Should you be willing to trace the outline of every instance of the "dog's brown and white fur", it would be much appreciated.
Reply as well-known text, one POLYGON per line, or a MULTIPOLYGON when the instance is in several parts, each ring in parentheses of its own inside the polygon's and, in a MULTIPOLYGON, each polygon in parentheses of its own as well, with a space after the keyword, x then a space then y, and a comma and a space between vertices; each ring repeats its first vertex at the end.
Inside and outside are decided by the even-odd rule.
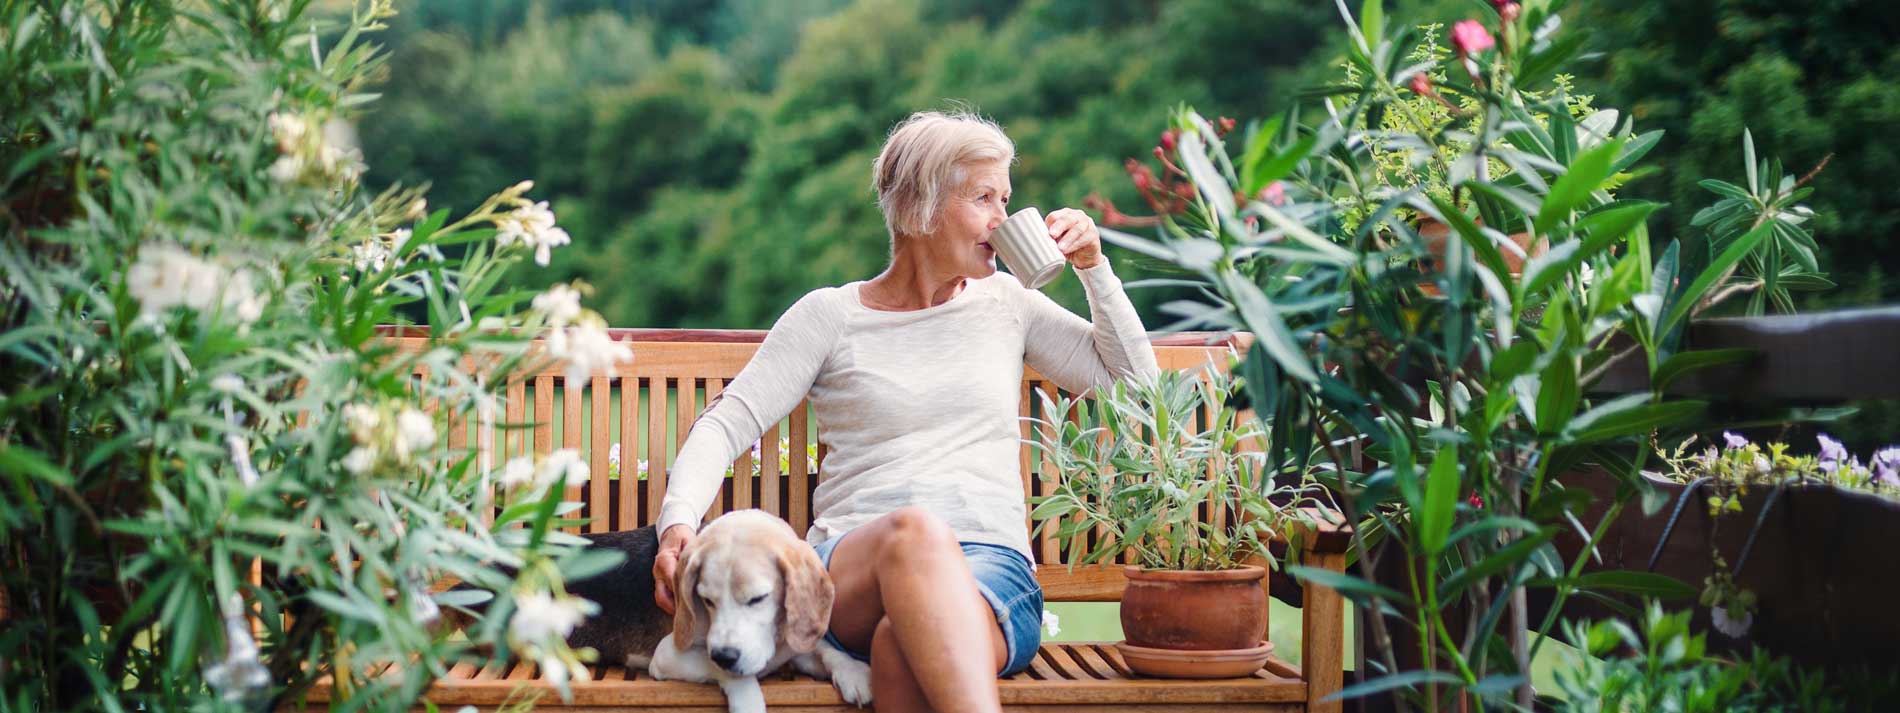
MULTIPOLYGON (((783 520, 758 510, 742 510, 726 514, 704 527, 682 555, 674 589, 676 604, 672 633, 660 641, 647 669, 655 679, 717 683, 726 694, 732 712, 763 712, 766 706, 756 677, 789 663, 806 674, 831 680, 846 702, 861 706, 871 702, 869 666, 822 642, 834 600, 834 586, 817 555, 783 520)), ((639 664, 635 657, 629 657, 629 667, 639 664)))

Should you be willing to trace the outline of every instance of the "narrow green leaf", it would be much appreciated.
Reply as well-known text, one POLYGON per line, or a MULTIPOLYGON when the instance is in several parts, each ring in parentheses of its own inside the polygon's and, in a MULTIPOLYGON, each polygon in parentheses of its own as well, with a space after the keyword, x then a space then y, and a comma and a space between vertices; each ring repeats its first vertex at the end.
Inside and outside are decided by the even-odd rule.
POLYGON ((1649 395, 1639 393, 1622 396, 1600 405, 1578 416, 1564 429, 1562 439, 1565 443, 1576 444, 1590 443, 1624 436, 1645 434, 1659 427, 1688 419, 1702 412, 1706 406, 1705 401, 1691 400, 1660 403, 1648 403, 1649 395))
POLYGON ((1537 410, 1535 421, 1538 432, 1548 435, 1559 434, 1575 414, 1581 394, 1575 360, 1559 354, 1543 371, 1536 404, 1537 410))
POLYGON ((1441 683, 1449 685, 1463 684, 1463 679, 1449 672, 1433 670, 1414 670, 1377 678, 1347 687, 1325 697, 1323 701, 1328 702, 1361 697, 1396 689, 1411 689, 1427 683, 1441 683))
POLYGON ((1502 549, 1488 554, 1447 578, 1439 587, 1439 599, 1448 600, 1478 581, 1513 568, 1529 558, 1531 554, 1555 536, 1557 529, 1551 528, 1521 539, 1502 549))
POLYGON ((1356 577, 1339 572, 1322 568, 1299 565, 1287 565, 1286 572, 1297 580, 1330 588, 1349 596, 1368 597, 1376 597, 1397 605, 1411 605, 1411 600, 1396 590, 1356 577))
POLYGON ((1660 392, 1664 390, 1678 378, 1692 371, 1718 365, 1745 361, 1755 356, 1755 351, 1750 349, 1734 348, 1694 351, 1677 353, 1659 366, 1652 378, 1652 390, 1660 392))
POLYGON ((1537 234, 1545 234, 1573 211, 1583 208, 1591 196, 1611 174, 1611 164, 1622 148, 1624 140, 1619 138, 1605 142, 1577 156, 1563 176, 1559 177, 1553 184, 1536 216, 1534 223, 1537 234))
POLYGON ((1457 446, 1447 445, 1438 452, 1430 468, 1425 489, 1423 506, 1417 514, 1420 543, 1428 555, 1435 555, 1442 551, 1455 519, 1455 511, 1460 482, 1457 446))
POLYGON ((1732 268, 1751 252, 1771 231, 1773 223, 1765 223, 1729 244, 1696 278, 1684 292, 1678 296, 1660 325, 1662 334, 1667 334, 1686 318, 1705 292, 1714 287, 1717 281, 1725 279, 1732 268))

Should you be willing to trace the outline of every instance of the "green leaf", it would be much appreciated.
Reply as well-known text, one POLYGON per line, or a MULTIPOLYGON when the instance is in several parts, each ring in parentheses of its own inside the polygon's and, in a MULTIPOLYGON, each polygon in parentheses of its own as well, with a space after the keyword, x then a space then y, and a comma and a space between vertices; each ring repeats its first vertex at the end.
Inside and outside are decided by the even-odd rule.
POLYGON ((1363 0, 1360 19, 1361 29, 1370 50, 1377 52, 1382 40, 1382 31, 1384 24, 1382 0, 1363 0))
POLYGON ((1428 473, 1423 505, 1417 514, 1420 544, 1428 555, 1435 555, 1442 551, 1455 519, 1455 511, 1460 483, 1458 453, 1455 445, 1446 445, 1437 453, 1428 473))
POLYGON ((1372 582, 1340 572, 1322 568, 1299 565, 1287 565, 1286 572, 1291 576, 1300 581, 1330 588, 1348 596, 1355 595, 1362 597, 1376 597, 1395 604, 1410 605, 1411 600, 1400 592, 1372 582))
POLYGON ((1517 86, 1528 89, 1553 77, 1564 64, 1577 54, 1589 37, 1588 31, 1566 31, 1562 36, 1551 42, 1547 48, 1530 56, 1524 63, 1517 77, 1517 86))
POLYGON ((1746 361, 1755 355, 1755 350, 1740 348, 1731 348, 1685 352, 1677 353, 1659 366, 1652 378, 1652 390, 1659 392, 1663 391, 1678 378, 1692 371, 1718 365, 1746 361))
POLYGON ((1604 142, 1576 157, 1566 172, 1553 183, 1534 221, 1537 234, 1545 234, 1573 211, 1583 208, 1591 196, 1611 174, 1611 164, 1622 148, 1624 140, 1619 138, 1604 142))
POLYGON ((1464 244, 1471 247, 1477 260, 1494 274, 1496 278, 1510 286, 1513 279, 1501 254, 1488 233, 1446 199, 1434 195, 1431 200, 1441 213, 1441 218, 1462 240, 1464 244))
POLYGON ((1683 293, 1679 295, 1660 325, 1662 334, 1667 334, 1686 318, 1704 293, 1714 286, 1718 280, 1724 280, 1731 269, 1752 251, 1772 231, 1773 223, 1765 223, 1731 243, 1703 270, 1683 293))
POLYGON ((1589 443, 1630 435, 1644 434, 1662 426, 1679 422, 1700 414, 1706 408, 1706 401, 1690 400, 1661 403, 1648 403, 1649 395, 1639 393, 1622 396, 1600 405, 1576 417, 1564 430, 1562 440, 1571 444, 1589 443))
POLYGON ((1550 435, 1560 434, 1575 414, 1581 394, 1575 360, 1560 354, 1542 372, 1536 405, 1535 425, 1540 433, 1550 435))
POLYGON ((1460 685, 1464 680, 1449 672, 1433 670, 1414 670, 1377 678, 1347 687, 1325 697, 1322 701, 1327 702, 1361 697, 1396 689, 1411 689, 1427 683, 1441 683, 1449 685, 1460 685))
POLYGON ((1316 381, 1318 376, 1306 355, 1296 344, 1291 332, 1265 295, 1258 287, 1235 271, 1227 270, 1217 275, 1217 281, 1223 284, 1246 325, 1256 336, 1278 365, 1288 374, 1308 383, 1316 381))
POLYGON ((1505 548, 1486 554, 1480 559, 1455 572, 1439 585, 1439 599, 1448 600, 1457 594, 1478 581, 1512 568, 1524 561, 1535 551, 1555 536, 1557 530, 1553 527, 1514 542, 1505 548))
POLYGON ((1305 134, 1285 151, 1265 160, 1257 162, 1243 162, 1243 170, 1244 194, 1251 199, 1273 182, 1285 177, 1310 155, 1318 140, 1318 134, 1305 134))
POLYGON ((1618 591, 1648 598, 1673 599, 1684 599, 1696 596, 1698 589, 1675 578, 1656 573, 1630 570, 1611 570, 1586 573, 1574 578, 1544 581, 1553 584, 1561 583, 1582 589, 1618 591))

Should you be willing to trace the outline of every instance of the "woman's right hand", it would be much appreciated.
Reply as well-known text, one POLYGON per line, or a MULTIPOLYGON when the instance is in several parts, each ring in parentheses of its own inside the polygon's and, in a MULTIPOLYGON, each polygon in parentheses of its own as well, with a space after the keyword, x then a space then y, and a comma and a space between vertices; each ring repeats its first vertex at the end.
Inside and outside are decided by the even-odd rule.
POLYGON ((653 567, 655 604, 669 615, 674 613, 676 593, 672 591, 680 558, 684 550, 696 536, 693 528, 683 524, 676 524, 666 530, 661 536, 653 567))

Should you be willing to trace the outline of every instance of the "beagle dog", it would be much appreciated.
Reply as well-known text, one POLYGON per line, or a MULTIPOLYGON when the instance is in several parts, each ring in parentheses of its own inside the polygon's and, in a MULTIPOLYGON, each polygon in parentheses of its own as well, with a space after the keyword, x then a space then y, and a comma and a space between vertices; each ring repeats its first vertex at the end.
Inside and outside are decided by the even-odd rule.
POLYGON ((829 678, 847 703, 863 707, 871 702, 869 666, 822 642, 834 600, 834 586, 817 555, 783 520, 758 510, 743 510, 725 514, 705 527, 683 553, 676 577, 673 631, 657 645, 648 670, 655 679, 716 682, 726 694, 730 712, 765 711, 764 699, 756 677, 789 664, 815 678, 829 678))
POLYGON ((603 661, 623 660, 629 669, 646 669, 655 679, 715 683, 725 692, 732 713, 764 713, 765 703, 757 677, 777 671, 787 663, 810 676, 830 679, 846 703, 867 706, 871 701, 869 666, 822 642, 835 596, 832 581, 815 552, 783 520, 759 510, 739 510, 723 515, 705 526, 682 554, 673 588, 676 605, 671 623, 654 603, 653 563, 659 542, 653 526, 630 531, 584 535, 593 547, 617 549, 628 556, 622 564, 598 575, 566 583, 569 593, 596 602, 601 610, 578 625, 568 638, 570 646, 595 648, 603 661))

